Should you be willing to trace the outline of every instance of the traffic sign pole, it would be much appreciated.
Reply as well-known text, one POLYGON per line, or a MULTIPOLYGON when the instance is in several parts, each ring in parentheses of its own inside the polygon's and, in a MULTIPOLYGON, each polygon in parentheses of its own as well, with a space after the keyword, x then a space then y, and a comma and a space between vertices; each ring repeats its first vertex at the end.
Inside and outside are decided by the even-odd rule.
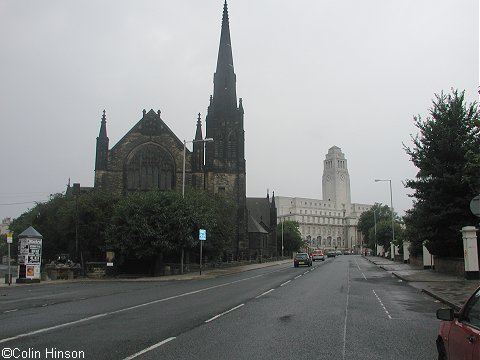
POLYGON ((200 270, 200 276, 202 273, 202 255, 203 241, 200 241, 200 268, 199 272, 200 270))
POLYGON ((204 229, 200 229, 199 232, 200 250, 200 276, 202 273, 202 260, 203 254, 202 256, 203 245, 203 241, 207 240, 206 239, 206 230, 204 229))

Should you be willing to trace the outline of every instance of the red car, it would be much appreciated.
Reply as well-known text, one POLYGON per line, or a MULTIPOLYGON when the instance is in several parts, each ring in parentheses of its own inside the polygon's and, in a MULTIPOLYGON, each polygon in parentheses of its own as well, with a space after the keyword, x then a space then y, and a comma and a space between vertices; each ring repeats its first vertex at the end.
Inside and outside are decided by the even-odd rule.
POLYGON ((438 336, 436 340, 439 360, 450 360, 461 359, 476 360, 480 359, 480 286, 473 294, 458 313, 451 309, 441 309, 437 310, 437 318, 441 320, 438 336))

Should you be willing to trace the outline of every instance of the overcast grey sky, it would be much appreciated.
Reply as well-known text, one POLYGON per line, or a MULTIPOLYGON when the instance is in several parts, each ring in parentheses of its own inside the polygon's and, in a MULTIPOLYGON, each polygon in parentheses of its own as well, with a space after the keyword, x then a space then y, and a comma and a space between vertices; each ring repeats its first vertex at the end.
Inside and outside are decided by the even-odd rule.
MULTIPOLYGON (((248 196, 265 196, 268 188, 277 195, 322 198, 321 179, 325 154, 332 145, 340 146, 348 161, 353 202, 390 204, 388 183, 374 183, 375 178, 392 179, 394 208, 401 214, 412 205, 401 181, 415 176, 416 172, 401 144, 411 145, 410 134, 415 134, 413 115, 427 116, 434 94, 454 88, 465 90, 469 102, 476 100, 479 81, 479 0, 229 0, 230 26, 238 95, 244 100, 248 196)), ((64 192, 69 178, 83 186, 93 186, 95 149, 102 111, 106 108, 108 136, 112 147, 141 117, 143 109, 161 110, 163 120, 181 140, 194 138, 197 113, 204 119, 213 85, 220 33, 223 0, 138 0, 132 1, 110 0, 83 1, 51 0, 38 1, 0 0, 0 109, 1 127, 0 218, 18 216, 33 205, 32 201, 45 201, 51 193, 64 192)))

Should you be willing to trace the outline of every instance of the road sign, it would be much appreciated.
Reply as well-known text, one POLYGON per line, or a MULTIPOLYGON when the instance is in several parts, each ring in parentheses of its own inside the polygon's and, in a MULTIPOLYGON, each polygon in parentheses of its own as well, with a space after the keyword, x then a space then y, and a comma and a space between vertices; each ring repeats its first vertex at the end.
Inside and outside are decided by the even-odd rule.
POLYGON ((204 241, 206 240, 206 230, 204 229, 200 229, 199 232, 199 240, 204 241))
POLYGON ((7 233, 7 243, 9 244, 13 243, 13 240, 12 233, 7 233))
POLYGON ((480 195, 478 195, 471 200, 470 204, 470 208, 473 214, 479 217, 480 217, 480 195))

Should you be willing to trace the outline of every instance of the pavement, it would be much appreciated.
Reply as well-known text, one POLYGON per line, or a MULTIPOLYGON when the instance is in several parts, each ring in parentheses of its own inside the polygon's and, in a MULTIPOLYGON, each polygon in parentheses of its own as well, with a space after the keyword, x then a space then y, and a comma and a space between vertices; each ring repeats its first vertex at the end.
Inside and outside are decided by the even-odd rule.
POLYGON ((40 283, 30 284, 16 284, 16 266, 11 268, 13 273, 11 285, 8 285, 5 280, 5 275, 7 272, 0 266, 0 288, 9 286, 24 286, 45 284, 73 282, 81 280, 82 281, 90 281, 94 282, 109 281, 116 280, 114 281, 137 282, 141 281, 145 282, 166 281, 178 280, 176 281, 203 279, 218 277, 231 274, 249 271, 261 268, 269 267, 282 264, 292 263, 291 259, 259 263, 254 263, 242 265, 202 270, 202 275, 198 272, 191 272, 183 274, 153 277, 125 277, 119 276, 96 279, 92 278, 78 278, 71 280, 55 280, 41 281, 40 283))
MULTIPOLYGON (((379 267, 395 276, 403 281, 458 311, 464 303, 470 296, 480 285, 480 280, 467 280, 463 278, 429 269, 420 269, 412 265, 392 261, 386 258, 371 256, 365 256, 364 258, 379 267)), ((197 272, 178 275, 162 276, 158 277, 124 278, 120 277, 101 279, 83 279, 66 280, 44 281, 39 284, 62 283, 81 280, 84 281, 109 281, 113 280, 122 281, 160 281, 187 280, 202 279, 216 277, 234 273, 238 273, 287 263, 292 263, 290 259, 277 261, 251 264, 222 268, 203 270, 201 275, 197 272)), ((5 283, 5 277, 2 273, 0 280, 0 287, 8 287, 9 285, 5 283)), ((14 276, 10 286, 29 286, 31 284, 16 284, 14 276)))
POLYGON ((450 307, 459 310, 472 294, 480 285, 480 280, 467 280, 461 277, 443 273, 430 269, 420 269, 412 265, 392 261, 386 258, 371 256, 365 256, 364 258, 379 267, 390 273, 414 287, 440 301, 450 307))

